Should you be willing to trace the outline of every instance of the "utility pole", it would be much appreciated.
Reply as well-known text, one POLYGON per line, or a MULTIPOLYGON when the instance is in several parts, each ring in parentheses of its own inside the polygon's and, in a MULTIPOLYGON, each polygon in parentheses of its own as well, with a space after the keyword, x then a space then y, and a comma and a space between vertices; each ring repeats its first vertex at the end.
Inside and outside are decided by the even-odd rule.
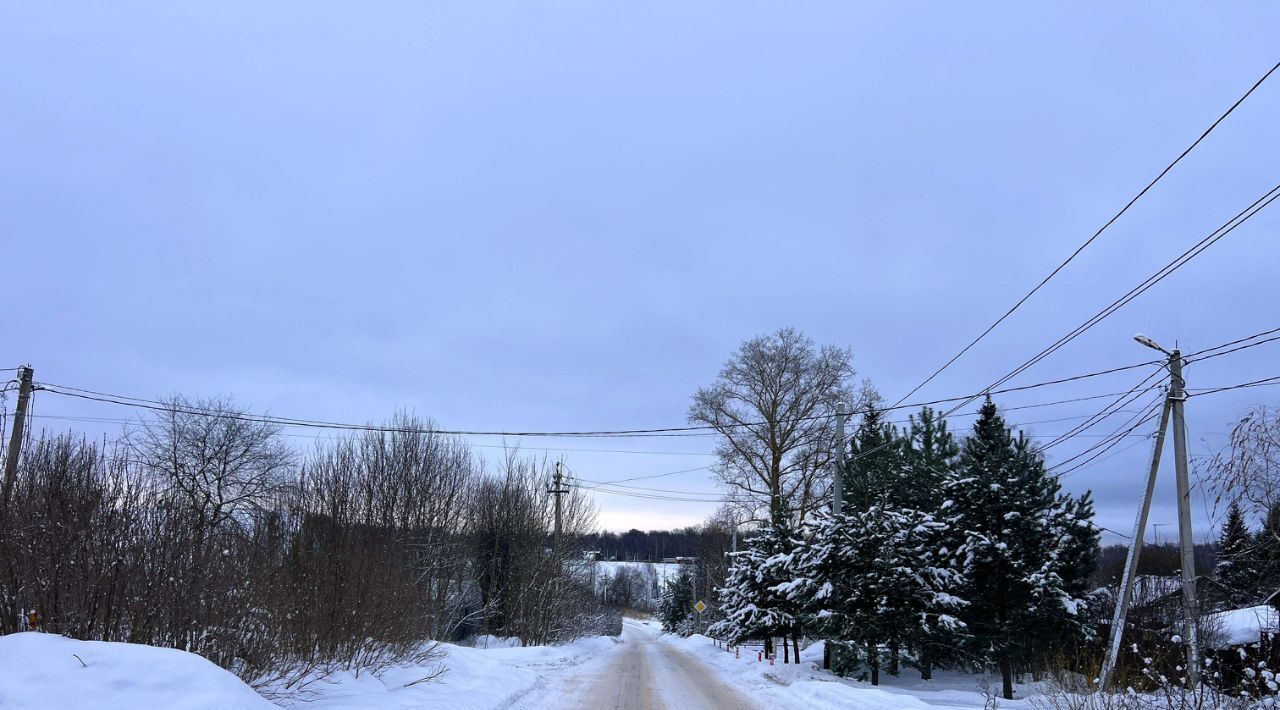
POLYGON ((555 495, 554 504, 554 539, 553 546, 556 553, 558 554, 560 547, 560 541, 562 529, 562 514, 561 495, 570 492, 562 486, 562 466, 561 462, 556 462, 554 473, 554 481, 553 488, 547 492, 555 495))
POLYGON ((30 365, 19 367, 19 392, 14 417, 14 421, 5 464, 3 484, 0 493, 0 519, 7 520, 9 502, 17 470, 29 400, 32 389, 33 369, 30 365))
POLYGON ((1178 519, 1184 611, 1184 642, 1186 646, 1188 687, 1198 686, 1200 671, 1198 644, 1198 602, 1196 592, 1196 580, 1193 532, 1191 521, 1190 494, 1184 406, 1186 398, 1185 383, 1182 374, 1183 361, 1179 350, 1175 348, 1170 354, 1169 363, 1171 378, 1171 390, 1168 398, 1172 405, 1176 484, 1178 500, 1178 519))
POLYGON ((1138 562, 1141 551, 1162 452, 1171 411, 1171 403, 1166 399, 1154 441, 1148 476, 1135 524, 1133 536, 1126 560, 1111 628, 1107 652, 1099 679, 1099 689, 1105 691, 1114 670, 1118 657, 1138 562))
MULTIPOLYGON (((841 514, 843 503, 843 488, 842 481, 844 464, 846 419, 848 415, 844 412, 838 412, 836 419, 836 429, 833 456, 832 511, 835 516, 841 514)), ((832 645, 828 642, 824 644, 823 663, 823 669, 830 669, 835 655, 832 645)))
POLYGON ((841 411, 836 418, 835 449, 833 453, 833 471, 832 492, 833 496, 832 507, 833 513, 837 515, 842 512, 843 500, 843 489, 842 480, 845 446, 845 423, 848 415, 841 411))
POLYGON ((1099 690, 1105 691, 1113 675, 1120 650, 1125 621, 1155 485, 1162 451, 1171 417, 1173 426, 1176 483, 1178 500, 1178 518, 1183 600, 1183 642, 1186 646, 1186 667, 1188 688, 1199 684, 1198 616, 1193 534, 1191 520, 1184 405, 1186 399, 1185 382, 1182 375, 1183 362, 1180 350, 1167 351, 1145 336, 1139 335, 1134 338, 1142 344, 1167 354, 1170 384, 1155 439, 1149 472, 1122 578, 1106 656, 1099 679, 1099 690))

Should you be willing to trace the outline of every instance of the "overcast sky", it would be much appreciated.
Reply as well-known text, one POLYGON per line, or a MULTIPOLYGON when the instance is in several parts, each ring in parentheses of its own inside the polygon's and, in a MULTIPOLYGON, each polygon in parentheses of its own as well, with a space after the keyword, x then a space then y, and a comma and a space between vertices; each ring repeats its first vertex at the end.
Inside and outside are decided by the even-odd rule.
MULTIPOLYGON (((6 298, 0 313, 0 368, 30 362, 38 380, 136 396, 228 394, 253 411, 336 421, 378 421, 405 407, 457 429, 573 430, 681 426, 693 390, 710 382, 739 341, 787 325, 855 351, 856 366, 892 402, 907 392, 1073 251, 1280 58, 1276 3, 520 3, 352 2, 12 3, 0 13, 0 238, 6 298)), ((914 398, 920 401, 978 390, 1065 333, 1280 182, 1280 77, 1273 77, 1128 214, 1005 324, 914 398)), ((1130 340, 1137 331, 1190 352, 1279 325, 1280 207, 1273 207, 1011 385, 1136 363, 1155 355, 1130 340)), ((707 466, 708 439, 535 440, 584 479, 604 481, 707 466)), ((1150 447, 1135 437, 1125 451, 1067 478, 1070 489, 1096 491, 1100 524, 1128 532, 1150 447)), ((1280 387, 1237 390, 1187 402, 1193 454, 1210 452, 1249 406, 1280 400, 1280 387)), ((715 505, 599 495, 602 526, 656 528, 700 522, 715 505)), ((1280 374, 1280 342, 1189 367, 1189 387, 1213 387, 1280 374)), ((34 406, 38 427, 105 432, 119 425, 49 417, 134 417, 129 409, 40 393, 34 406)), ((998 398, 1013 406, 1126 390, 1146 373, 1129 372, 998 398)), ((1095 401, 1009 412, 1038 437, 1062 433, 1100 405, 1095 401)), ((636 484, 710 494, 716 487, 705 469, 636 484)), ((1170 465, 1151 522, 1174 523, 1170 465)), ((1083 437, 1050 452, 1052 464, 1098 441, 1083 437)), ((1197 505, 1197 527, 1208 528, 1211 510, 1197 505)), ((1089 433, 1107 434, 1124 420, 1114 418, 1089 433)))

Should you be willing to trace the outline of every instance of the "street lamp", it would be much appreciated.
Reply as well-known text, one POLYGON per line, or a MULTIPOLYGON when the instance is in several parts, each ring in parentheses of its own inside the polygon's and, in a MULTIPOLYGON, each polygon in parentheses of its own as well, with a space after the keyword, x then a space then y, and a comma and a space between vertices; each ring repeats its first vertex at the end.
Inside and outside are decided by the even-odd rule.
POLYGON ((1172 353, 1161 346, 1149 337, 1140 333, 1134 336, 1134 340, 1145 346, 1159 351, 1167 355, 1172 355, 1172 353))

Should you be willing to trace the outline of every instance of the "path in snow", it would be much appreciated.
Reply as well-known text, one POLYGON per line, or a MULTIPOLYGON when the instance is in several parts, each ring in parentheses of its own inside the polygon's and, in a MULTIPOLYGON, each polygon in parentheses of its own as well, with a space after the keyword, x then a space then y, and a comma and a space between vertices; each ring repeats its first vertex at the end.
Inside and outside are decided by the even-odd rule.
POLYGON ((627 621, 623 626, 622 641, 604 662, 589 664, 562 686, 562 693, 554 698, 542 698, 537 708, 579 708, 585 710, 749 710, 760 706, 736 690, 726 685, 698 659, 670 645, 657 641, 644 626, 627 621))

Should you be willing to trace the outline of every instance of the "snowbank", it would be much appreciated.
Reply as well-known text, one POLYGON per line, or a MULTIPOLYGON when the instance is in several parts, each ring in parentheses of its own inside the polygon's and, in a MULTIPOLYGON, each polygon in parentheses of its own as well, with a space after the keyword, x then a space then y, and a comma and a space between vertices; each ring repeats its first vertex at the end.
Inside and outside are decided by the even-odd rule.
POLYGON ((167 710, 272 710, 276 708, 232 674, 199 656, 182 651, 134 644, 79 641, 52 634, 29 632, 0 636, 0 707, 28 710, 131 710, 143 708, 163 708, 167 710))

